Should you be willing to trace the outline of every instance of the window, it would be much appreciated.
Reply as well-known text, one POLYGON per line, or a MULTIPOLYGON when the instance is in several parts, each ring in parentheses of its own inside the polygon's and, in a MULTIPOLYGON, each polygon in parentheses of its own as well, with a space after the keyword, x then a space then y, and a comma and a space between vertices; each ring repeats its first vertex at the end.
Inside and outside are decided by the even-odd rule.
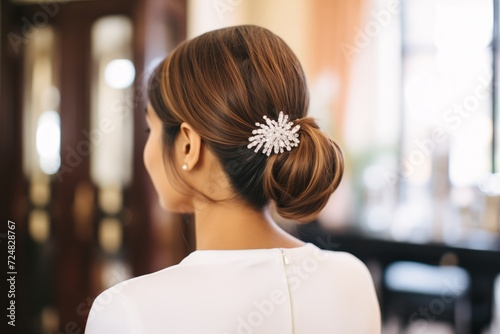
MULTIPOLYGON (((353 94, 363 94, 359 68, 365 62, 373 66, 369 72, 378 80, 362 78, 365 82, 371 80, 370 89, 376 92, 370 101, 352 102, 348 111, 360 119, 360 113, 379 121, 371 123, 374 130, 378 122, 386 125, 382 127, 390 130, 395 119, 399 121, 397 143, 388 141, 389 145, 380 145, 380 137, 373 136, 369 155, 364 151, 364 161, 359 163, 357 179, 362 180, 360 203, 360 219, 363 229, 399 240, 419 242, 440 241, 451 243, 467 243, 477 247, 485 246, 495 233, 500 233, 500 195, 499 152, 498 87, 492 83, 498 81, 498 43, 499 0, 400 0, 399 9, 353 65, 353 94), (397 117, 380 108, 386 99, 399 102, 397 117), (364 112, 359 104, 372 106, 364 112), (400 63, 393 58, 399 56, 400 63), (393 60, 388 66, 387 59, 393 60)), ((372 13, 365 22, 375 21, 393 0, 374 0, 372 13)), ((359 131, 348 131, 354 137, 364 136, 359 131)))

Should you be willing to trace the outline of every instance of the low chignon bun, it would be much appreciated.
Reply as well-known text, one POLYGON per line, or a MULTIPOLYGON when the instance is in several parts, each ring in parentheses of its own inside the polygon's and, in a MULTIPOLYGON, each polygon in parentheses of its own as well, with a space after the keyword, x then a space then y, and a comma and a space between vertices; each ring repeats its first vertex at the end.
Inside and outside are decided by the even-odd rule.
POLYGON ((289 152, 285 152, 281 154, 272 154, 268 160, 263 175, 263 188, 266 195, 270 200, 274 201, 278 214, 284 218, 302 222, 308 222, 315 219, 328 201, 331 195, 341 182, 344 168, 344 161, 342 151, 333 139, 320 130, 314 119, 310 117, 305 117, 293 122, 300 125, 299 135, 300 143, 289 152))

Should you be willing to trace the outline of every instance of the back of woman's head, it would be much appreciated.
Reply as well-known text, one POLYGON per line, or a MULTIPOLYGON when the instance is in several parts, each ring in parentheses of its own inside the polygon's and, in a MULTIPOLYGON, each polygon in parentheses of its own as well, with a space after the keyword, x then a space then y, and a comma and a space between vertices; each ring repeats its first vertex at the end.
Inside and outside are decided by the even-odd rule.
POLYGON ((309 221, 315 218, 339 184, 343 173, 343 159, 341 151, 337 144, 319 129, 314 119, 306 116, 309 100, 305 77, 298 59, 282 39, 264 28, 249 25, 226 28, 209 32, 179 45, 155 70, 150 80, 149 97, 152 106, 163 123, 164 131, 164 146, 173 164, 172 147, 182 122, 190 124, 198 133, 207 147, 219 160, 237 196, 259 211, 271 200, 275 202, 277 210, 282 217, 299 221, 309 221), (263 122, 263 115, 276 120, 281 110, 295 125, 300 125, 298 146, 282 153, 268 156, 247 147, 256 122, 263 122))

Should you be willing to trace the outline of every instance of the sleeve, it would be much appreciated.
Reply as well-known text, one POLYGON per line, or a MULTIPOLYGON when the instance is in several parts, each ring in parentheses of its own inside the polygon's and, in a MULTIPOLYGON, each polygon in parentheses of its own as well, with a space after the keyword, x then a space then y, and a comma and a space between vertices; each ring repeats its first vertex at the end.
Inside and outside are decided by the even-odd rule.
POLYGON ((133 306, 123 293, 118 289, 111 288, 100 294, 93 302, 86 325, 85 334, 106 334, 110 333, 131 334, 137 334, 142 332, 140 329, 137 319, 137 314, 134 310, 133 306))

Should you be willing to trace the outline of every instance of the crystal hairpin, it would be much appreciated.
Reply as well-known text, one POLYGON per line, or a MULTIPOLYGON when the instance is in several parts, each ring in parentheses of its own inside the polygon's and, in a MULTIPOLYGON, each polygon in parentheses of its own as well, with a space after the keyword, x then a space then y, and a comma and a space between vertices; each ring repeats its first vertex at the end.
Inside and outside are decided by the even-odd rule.
POLYGON ((250 149, 255 146, 257 146, 253 152, 258 152, 261 147, 264 146, 262 153, 270 156, 274 148, 274 154, 283 153, 285 147, 289 152, 292 147, 297 147, 299 142, 297 131, 301 128, 299 124, 292 128, 293 122, 288 122, 289 116, 280 111, 278 121, 272 120, 266 116, 262 116, 268 125, 257 122, 254 124, 260 128, 252 131, 253 136, 249 137, 250 142, 246 147, 250 149))

